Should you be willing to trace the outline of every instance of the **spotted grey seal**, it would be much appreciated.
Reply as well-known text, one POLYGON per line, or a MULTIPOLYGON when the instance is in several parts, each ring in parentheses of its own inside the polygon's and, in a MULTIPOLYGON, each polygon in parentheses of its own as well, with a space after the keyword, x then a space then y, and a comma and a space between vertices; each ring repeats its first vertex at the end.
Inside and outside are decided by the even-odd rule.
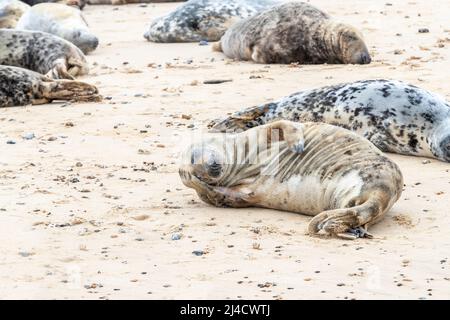
POLYGON ((320 64, 324 63, 335 64, 341 63, 346 64, 367 64, 371 62, 371 58, 361 33, 351 26, 335 21, 327 14, 309 4, 301 2, 291 2, 270 8, 249 18, 240 21, 231 26, 222 37, 219 43, 214 45, 213 50, 222 51, 227 57, 239 60, 251 60, 258 63, 283 63, 320 64))
POLYGON ((283 119, 302 122, 306 121, 323 122, 343 127, 354 131, 368 139, 383 151, 402 154, 435 158, 443 161, 450 162, 450 105, 443 97, 404 82, 391 80, 365 80, 355 82, 330 86, 299 92, 274 102, 250 108, 234 114, 226 119, 216 121, 210 124, 215 130, 233 130, 246 129, 273 121, 283 119))
POLYGON ((177 2, 182 2, 187 0, 87 0, 89 4, 103 4, 120 5, 125 4, 144 3, 158 3, 177 2))
POLYGON ((367 227, 380 220, 399 198, 403 187, 403 178, 399 168, 366 139, 346 129, 322 123, 299 123, 281 120, 236 134, 209 134, 198 142, 193 143, 182 156, 183 161, 179 171, 183 183, 187 186, 195 189, 202 200, 216 206, 241 207, 262 207, 300 213, 313 216, 308 228, 311 235, 323 233, 349 239, 354 239, 360 236, 368 236, 367 227))
POLYGON ((0 66, 0 107, 21 106, 31 104, 35 105, 48 103, 54 100, 94 101, 98 101, 102 99, 98 94, 98 89, 94 86, 83 82, 68 80, 54 80, 36 72, 16 67, 6 66, 0 66))
POLYGON ((51 34, 35 31, 25 31, 4 29, 0 29, 0 64, 20 67, 41 73, 56 79, 72 79, 76 76, 87 74, 89 70, 87 62, 84 55, 79 48, 67 41, 51 34))
POLYGON ((20 19, 17 24, 16 28, 20 30, 26 30, 41 31, 53 34, 65 39, 79 47, 85 54, 90 52, 96 49, 98 45, 98 38, 90 32, 87 23, 79 9, 59 3, 42 3, 31 7, 20 19))
POLYGON ((0 0, 0 28, 15 28, 17 22, 20 18, 30 7, 30 6, 18 0, 0 0))
POLYGON ((194 42, 202 40, 215 41, 219 40, 229 26, 240 19, 249 17, 259 12, 281 2, 278 0, 229 0, 225 1, 219 0, 189 0, 174 11, 153 21, 144 36, 147 40, 155 42, 194 42))

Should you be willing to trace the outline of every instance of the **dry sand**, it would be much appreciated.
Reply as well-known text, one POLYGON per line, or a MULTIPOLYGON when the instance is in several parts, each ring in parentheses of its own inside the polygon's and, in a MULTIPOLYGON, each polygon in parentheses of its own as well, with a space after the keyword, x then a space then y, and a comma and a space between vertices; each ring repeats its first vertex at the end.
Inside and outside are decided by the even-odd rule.
POLYGON ((101 45, 89 58, 93 73, 83 79, 98 86, 107 99, 97 104, 60 104, 0 109, 0 298, 88 299, 217 298, 274 299, 337 298, 342 299, 450 298, 450 165, 433 160, 425 165, 422 158, 389 155, 403 170, 406 187, 401 198, 384 220, 371 229, 376 239, 351 241, 312 238, 304 234, 310 217, 272 210, 213 208, 201 202, 193 191, 183 186, 177 174, 178 152, 192 132, 208 121, 245 107, 266 102, 303 89, 367 78, 391 78, 404 80, 450 97, 449 75, 450 65, 450 2, 446 0, 388 1, 357 0, 335 1, 319 0, 310 2, 333 15, 362 29, 375 61, 367 66, 324 65, 295 67, 282 65, 266 66, 243 62, 230 62, 207 46, 192 44, 157 44, 146 42, 142 36, 148 21, 174 8, 179 4, 162 4, 114 6, 88 6, 84 12, 91 27, 101 40, 101 45), (216 78, 234 80, 225 84, 203 85, 202 81, 216 78), (35 139, 25 140, 20 137, 29 131, 36 135, 35 139), (418 28, 429 27, 430 33, 418 34, 418 28), (194 256, 193 250, 205 250, 204 256, 194 256), (171 240, 172 234, 180 234, 181 240, 171 240), (16 140, 16 145, 6 144, 6 140, 16 140))

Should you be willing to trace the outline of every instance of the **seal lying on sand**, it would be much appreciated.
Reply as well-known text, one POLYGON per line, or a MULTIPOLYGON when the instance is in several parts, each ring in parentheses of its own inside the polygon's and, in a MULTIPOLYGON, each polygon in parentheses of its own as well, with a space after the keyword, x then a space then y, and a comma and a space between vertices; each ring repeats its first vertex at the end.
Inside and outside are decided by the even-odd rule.
POLYGON ((35 105, 48 103, 54 100, 94 101, 100 101, 102 97, 98 95, 98 91, 96 87, 89 84, 77 81, 67 80, 53 80, 33 71, 15 67, 5 66, 0 66, 0 107, 21 106, 31 104, 35 105))
POLYGON ((16 25, 21 16, 31 7, 18 0, 0 0, 0 28, 15 28, 16 25))
POLYGON ((69 6, 57 3, 43 3, 31 7, 20 19, 17 24, 16 28, 20 30, 26 30, 41 31, 53 34, 65 39, 74 44, 86 54, 96 49, 98 45, 98 39, 89 30, 86 22, 80 10, 69 6))
POLYGON ((192 144, 183 155, 183 161, 179 171, 182 180, 185 185, 195 189, 202 200, 216 206, 243 207, 262 207, 294 212, 314 216, 309 225, 310 235, 325 233, 348 239, 367 236, 367 227, 380 220, 399 198, 403 187, 403 178, 398 166, 387 158, 367 140, 348 130, 326 124, 310 123, 298 123, 282 120, 237 134, 210 134, 201 142, 192 144))
POLYGON ((87 62, 83 53, 73 44, 59 37, 46 33, 35 31, 27 31, 0 29, 0 65, 6 65, 20 67, 35 71, 55 79, 72 79, 76 76, 87 74, 89 70, 87 62))
POLYGON ((21 0, 24 2, 32 6, 37 4, 44 3, 59 3, 63 4, 77 7, 81 9, 83 9, 86 3, 86 0, 21 0))
POLYGON ((190 0, 167 15, 159 18, 153 21, 144 36, 147 40, 155 42, 194 42, 202 40, 218 41, 230 25, 241 19, 249 17, 272 6, 280 3, 279 0, 190 0))
POLYGON ((253 107, 234 114, 227 119, 210 124, 215 130, 224 131, 245 130, 263 124, 282 119, 303 122, 307 121, 322 122, 340 126, 354 131, 368 139, 383 151, 402 154, 436 158, 443 161, 450 162, 450 104, 441 97, 414 86, 399 81, 383 80, 367 80, 299 92, 275 102, 253 107))
POLYGON ((239 60, 252 60, 258 63, 283 63, 320 64, 324 63, 335 64, 339 63, 350 64, 367 64, 371 62, 371 58, 361 34, 351 26, 334 21, 325 13, 307 3, 293 2, 276 6, 244 20, 238 22, 229 28, 218 44, 213 47, 215 51, 223 51, 227 57, 239 60))

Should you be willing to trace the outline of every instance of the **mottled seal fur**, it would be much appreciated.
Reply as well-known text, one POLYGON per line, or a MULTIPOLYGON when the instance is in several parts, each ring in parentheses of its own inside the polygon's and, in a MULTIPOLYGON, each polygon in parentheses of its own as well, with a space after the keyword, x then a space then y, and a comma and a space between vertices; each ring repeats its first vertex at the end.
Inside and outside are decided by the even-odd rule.
POLYGON ((21 0, 24 2, 32 6, 37 4, 44 3, 59 3, 63 4, 77 7, 81 9, 83 9, 86 4, 86 0, 21 0))
POLYGON ((84 55, 79 48, 67 41, 51 34, 35 31, 27 31, 0 29, 0 64, 20 67, 41 73, 56 79, 72 79, 76 76, 87 74, 89 70, 87 62, 84 55))
POLYGON ((36 72, 20 68, 8 66, 0 66, 0 107, 5 107, 42 104, 48 103, 54 100, 94 101, 98 101, 102 99, 98 94, 98 89, 94 86, 83 82, 68 80, 54 80, 36 72))
POLYGON ((0 28, 15 28, 16 25, 21 16, 31 7, 18 0, 0 0, 0 28))
POLYGON ((17 24, 16 28, 20 30, 27 30, 40 31, 50 33, 65 39, 74 44, 86 54, 96 49, 98 45, 98 40, 96 36, 91 33, 85 20, 80 10, 76 8, 62 4, 56 3, 42 3, 31 7, 20 19, 17 24))
POLYGON ((342 84, 299 92, 274 102, 250 108, 236 113, 227 119, 217 121, 210 124, 216 130, 233 130, 246 129, 273 121, 283 119, 302 122, 306 121, 323 122, 343 127, 354 131, 368 139, 383 151, 402 154, 435 158, 443 161, 450 162, 450 104, 442 97, 417 87, 400 81, 386 80, 366 80, 342 84))
POLYGON ((278 0, 229 0, 225 1, 219 0, 191 0, 180 6, 174 11, 165 16, 155 19, 151 24, 144 36, 147 40, 155 42, 194 42, 202 40, 215 41, 219 40, 229 26, 238 20, 252 16, 258 12, 280 3, 278 0))
POLYGON ((324 63, 335 64, 367 64, 371 62, 371 58, 362 36, 359 31, 349 25, 334 21, 329 15, 314 7, 309 4, 300 2, 292 2, 273 7, 249 18, 240 21, 230 27, 221 39, 219 43, 214 45, 214 50, 223 51, 226 56, 238 60, 250 60, 260 63, 283 63, 320 64, 324 63))
POLYGON ((367 227, 380 220, 399 198, 403 187, 403 178, 399 167, 386 157, 370 142, 349 130, 321 123, 298 123, 282 120, 235 134, 208 134, 199 142, 194 142, 182 156, 183 160, 179 172, 184 185, 195 189, 202 200, 216 206, 241 207, 262 207, 294 212, 314 216, 308 228, 311 235, 324 233, 350 239, 367 235, 367 227))

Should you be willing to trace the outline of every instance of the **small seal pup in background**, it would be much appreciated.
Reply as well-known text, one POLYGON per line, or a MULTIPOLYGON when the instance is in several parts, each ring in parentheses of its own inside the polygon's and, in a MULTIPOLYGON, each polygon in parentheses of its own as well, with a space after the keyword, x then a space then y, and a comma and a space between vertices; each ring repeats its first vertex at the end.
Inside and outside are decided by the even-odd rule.
POLYGON ((0 29, 0 64, 19 67, 31 70, 46 75, 51 78, 58 79, 73 79, 77 76, 86 75, 89 71, 88 64, 84 55, 79 48, 67 41, 54 35, 37 31, 25 31, 4 29, 0 29))
POLYGON ((219 43, 214 45, 213 50, 222 51, 227 57, 239 60, 248 60, 260 63, 281 63, 320 64, 324 63, 333 64, 367 64, 371 62, 371 58, 362 36, 359 31, 349 25, 335 21, 327 14, 309 4, 301 2, 289 2, 266 10, 246 19, 240 21, 230 27, 221 39, 219 43))
POLYGON ((30 6, 18 0, 0 0, 0 28, 15 28, 16 25, 21 16, 30 8, 30 6))
POLYGON ((188 187, 194 188, 202 200, 215 206, 236 207, 261 207, 293 212, 314 216, 309 225, 308 230, 311 235, 326 234, 348 239, 370 236, 367 232, 368 227, 381 219, 400 197, 403 186, 403 177, 397 165, 386 157, 367 140, 348 130, 322 123, 298 123, 282 120, 235 134, 208 134, 199 142, 194 142, 183 154, 179 173, 183 183, 188 187))
POLYGON ((241 19, 249 17, 272 6, 281 3, 278 0, 190 0, 174 11, 153 21, 144 36, 148 41, 169 43, 174 42, 195 42, 203 40, 214 41, 218 41, 227 29, 235 22, 241 19))
POLYGON ((43 104, 51 102, 54 100, 67 100, 93 102, 100 101, 101 98, 96 87, 92 85, 83 82, 68 80, 53 80, 41 74, 28 70, 20 68, 8 66, 0 66, 0 107, 6 107, 43 104))
POLYGON ((282 119, 301 122, 309 121, 318 122, 323 122, 343 127, 353 131, 366 138, 383 151, 407 155, 435 158, 450 163, 450 104, 442 97, 412 85, 400 81, 388 80, 364 80, 351 83, 340 84, 296 93, 274 102, 246 109, 236 113, 225 119, 212 122, 209 126, 219 131, 227 131, 246 130, 253 127, 282 119))
POLYGON ((85 20, 80 10, 73 7, 57 3, 42 3, 31 7, 20 19, 17 24, 16 28, 20 30, 25 30, 40 31, 50 33, 60 37, 74 44, 86 54, 96 49, 99 42, 97 37, 91 33, 85 20))

